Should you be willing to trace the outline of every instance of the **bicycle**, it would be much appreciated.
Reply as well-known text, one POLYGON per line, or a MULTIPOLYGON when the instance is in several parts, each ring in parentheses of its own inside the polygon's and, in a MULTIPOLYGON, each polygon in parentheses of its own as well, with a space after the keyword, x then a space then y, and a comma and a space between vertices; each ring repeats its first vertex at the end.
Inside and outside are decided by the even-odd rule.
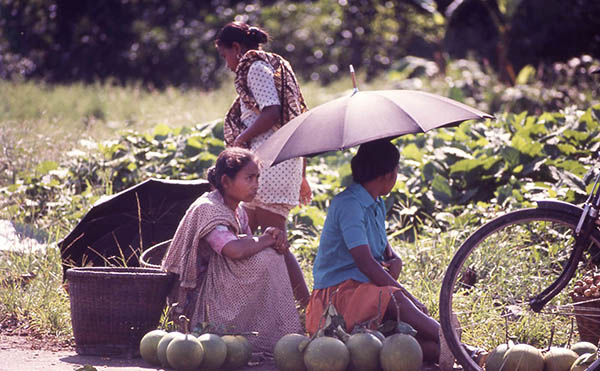
MULTIPOLYGON (((456 252, 445 273, 440 293, 440 323, 449 347, 457 360, 466 370, 482 370, 468 354, 461 343, 482 346, 490 351, 512 337, 540 348, 549 344, 530 344, 541 337, 555 344, 565 344, 571 341, 574 329, 573 320, 575 307, 565 288, 573 277, 580 279, 584 274, 585 266, 598 259, 597 255, 600 250, 600 230, 596 227, 600 206, 600 172, 582 208, 563 201, 544 200, 536 202, 538 207, 513 211, 489 221, 469 236, 456 252), (458 323, 452 319, 453 313, 458 317, 458 323)), ((600 369, 600 359, 587 369, 600 369)))

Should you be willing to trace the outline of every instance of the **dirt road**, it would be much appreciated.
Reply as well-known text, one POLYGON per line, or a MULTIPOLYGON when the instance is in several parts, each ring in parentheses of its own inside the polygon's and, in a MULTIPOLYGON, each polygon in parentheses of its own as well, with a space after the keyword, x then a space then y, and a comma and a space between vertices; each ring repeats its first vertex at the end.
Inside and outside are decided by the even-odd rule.
MULTIPOLYGON (((74 350, 68 349, 57 350, 39 349, 32 349, 32 344, 28 342, 27 337, 17 336, 7 336, 0 333, 0 371, 96 371, 103 371, 107 370, 122 371, 161 370, 161 368, 153 368, 140 358, 127 359, 121 358, 78 355, 74 350)), ((246 367, 240 371, 277 371, 275 364, 272 361, 246 367)))
MULTIPOLYGON (((140 358, 128 359, 107 357, 85 356, 78 355, 74 350, 39 350, 31 349, 31 345, 24 336, 8 336, 0 334, 0 371, 123 371, 164 370, 160 368, 153 368, 140 358)), ((241 369, 240 371, 278 371, 273 361, 268 361, 241 369)), ((422 367, 420 371, 439 371, 438 366, 429 364, 422 367)))

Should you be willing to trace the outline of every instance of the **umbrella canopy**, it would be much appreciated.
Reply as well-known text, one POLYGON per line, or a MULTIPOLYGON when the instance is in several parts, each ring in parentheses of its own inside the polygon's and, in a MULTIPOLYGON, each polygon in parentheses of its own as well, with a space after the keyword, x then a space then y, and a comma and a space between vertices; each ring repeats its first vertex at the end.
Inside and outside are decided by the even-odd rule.
POLYGON ((71 267, 88 265, 99 266, 113 265, 134 267, 139 265, 138 258, 142 251, 155 244, 172 238, 180 221, 187 209, 199 196, 210 190, 210 184, 204 180, 180 181, 154 179, 152 178, 111 196, 99 200, 68 235, 59 243, 63 265, 63 271, 71 267))
POLYGON ((352 95, 336 99, 316 107, 294 118, 276 132, 258 148, 256 154, 266 166, 273 165, 288 159, 301 156, 309 156, 330 151, 344 149, 377 139, 398 137, 405 134, 426 132, 435 128, 454 125, 469 119, 493 118, 493 116, 448 98, 425 92, 409 90, 383 90, 379 91, 356 91, 352 95))

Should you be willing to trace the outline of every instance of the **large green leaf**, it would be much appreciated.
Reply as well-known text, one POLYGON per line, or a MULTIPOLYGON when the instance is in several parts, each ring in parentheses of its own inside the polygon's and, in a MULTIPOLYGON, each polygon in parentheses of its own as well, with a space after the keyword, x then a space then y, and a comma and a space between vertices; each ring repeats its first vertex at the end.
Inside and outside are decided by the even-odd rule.
POLYGON ((432 188, 437 199, 443 202, 447 203, 451 202, 454 198, 454 192, 447 179, 439 175, 435 175, 432 185, 432 188))
POLYGON ((512 147, 518 150, 518 151, 531 157, 535 157, 541 155, 543 146, 542 144, 538 142, 533 140, 529 137, 525 135, 524 136, 520 130, 512 137, 511 143, 512 147))
POLYGON ((421 150, 413 143, 411 143, 403 148, 401 154, 405 157, 416 161, 421 162, 423 158, 423 154, 421 150))

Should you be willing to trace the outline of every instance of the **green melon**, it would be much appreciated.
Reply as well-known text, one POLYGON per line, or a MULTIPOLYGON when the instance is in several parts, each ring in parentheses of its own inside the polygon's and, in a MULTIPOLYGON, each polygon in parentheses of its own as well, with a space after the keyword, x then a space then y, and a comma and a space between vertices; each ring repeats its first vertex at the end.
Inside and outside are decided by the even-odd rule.
POLYGON ((506 361, 502 371, 543 371, 544 367, 544 358, 540 350, 528 344, 517 344, 510 348, 506 353, 504 360, 506 361))
POLYGON ((559 347, 553 347, 544 354, 544 371, 569 371, 572 365, 577 359, 579 356, 577 353, 570 349, 559 347))
POLYGON ((401 334, 397 333, 385 338, 380 354, 380 363, 384 371, 419 371, 423 362, 423 355, 422 350, 418 342, 413 336, 406 334, 401 334))
POLYGON ((341 371, 346 369, 349 363, 350 357, 349 351, 342 341, 332 337, 324 336, 322 337, 318 337, 311 341, 304 351, 304 364, 309 371, 341 371))
POLYGON ((380 331, 376 330, 366 329, 367 330, 363 331, 371 334, 375 336, 382 342, 385 340, 385 336, 380 331))
POLYGON ((157 355, 157 347, 159 342, 162 338, 167 332, 163 330, 152 330, 143 336, 140 342, 140 354, 143 359, 150 364, 153 365, 160 366, 160 361, 157 355))
POLYGON ((597 347, 592 343, 583 341, 574 344, 571 346, 571 350, 575 351, 580 356, 587 353, 596 353, 597 351, 597 347))
POLYGON ((597 354, 595 353, 587 353, 578 357, 578 358, 572 365, 570 369, 570 371, 585 371, 593 362, 597 360, 597 354))
POLYGON ((160 363, 164 367, 170 367, 167 358, 167 348, 170 342, 176 338, 184 337, 185 335, 183 333, 176 331, 165 334, 162 338, 158 343, 157 348, 157 357, 160 363))
POLYGON ((293 333, 283 336, 276 344, 274 350, 274 359, 278 369, 282 371, 302 371, 306 370, 304 363, 304 356, 302 351, 300 351, 299 347, 301 343, 308 340, 308 337, 298 334, 293 333))
POLYGON ((489 355, 486 360, 485 365, 485 371, 500 371, 503 365, 504 361, 504 357, 509 348, 509 344, 504 343, 497 346, 489 355))
POLYGON ((187 334, 182 337, 176 337, 168 345, 166 352, 168 363, 171 367, 178 371, 189 371, 197 369, 202 362, 204 355, 203 345, 193 335, 187 334))
POLYGON ((236 369, 241 367, 246 366, 252 355, 251 351, 251 347, 248 341, 244 336, 238 335, 226 335, 221 338, 225 342, 227 349, 227 353, 225 361, 222 368, 227 369, 236 369))
POLYGON ((225 361, 227 354, 227 346, 220 336, 213 334, 207 333, 199 336, 198 341, 202 344, 204 351, 204 357, 199 369, 204 369, 209 370, 218 369, 222 366, 225 361))
POLYGON ((348 348, 350 355, 350 369, 359 371, 362 370, 377 370, 379 367, 379 356, 383 343, 373 334, 365 332, 363 333, 357 333, 350 336, 346 343, 346 347, 348 348))

